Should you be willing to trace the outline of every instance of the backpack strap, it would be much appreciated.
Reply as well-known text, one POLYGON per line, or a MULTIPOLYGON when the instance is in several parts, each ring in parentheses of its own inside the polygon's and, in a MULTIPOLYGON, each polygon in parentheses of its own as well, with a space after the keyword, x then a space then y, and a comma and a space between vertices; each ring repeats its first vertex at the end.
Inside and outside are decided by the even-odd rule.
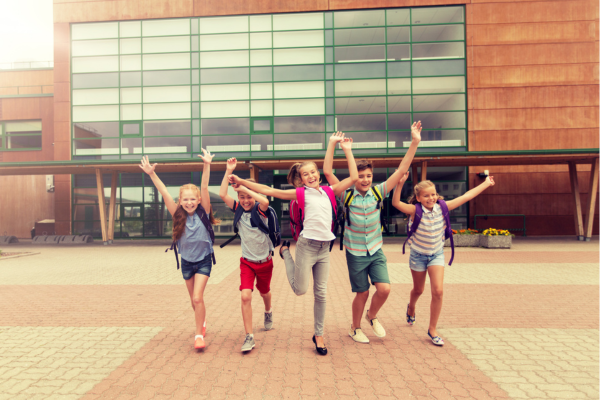
POLYGON ((239 233, 238 235, 239 230, 237 227, 237 225, 244 211, 243 209, 244 208, 239 205, 239 202, 234 200, 234 204, 232 209, 230 211, 234 212, 234 216, 233 225, 234 235, 225 242, 219 246, 221 247, 219 248, 223 248, 234 240, 239 237, 239 233))
MULTIPOLYGON (((214 231, 210 222, 210 220, 206 211, 202 206, 203 205, 199 204, 198 205, 196 209, 196 213, 207 230, 209 234, 212 243, 214 246, 215 238, 214 231)), ((214 256, 213 254, 213 258, 214 260, 214 256)))
POLYGON ((300 220, 303 225, 305 210, 305 187, 303 186, 301 187, 297 187, 296 190, 296 198, 300 211, 301 217, 300 215, 300 220))
POLYGON ((165 250, 165 252, 168 252, 170 250, 174 250, 174 253, 176 258, 177 266, 178 271, 180 267, 178 254, 177 247, 177 242, 175 241, 173 241, 170 247, 165 250))
POLYGON ((348 225, 349 226, 351 225, 349 207, 352 202, 354 198, 354 190, 350 189, 349 189, 345 191, 344 200, 344 208, 345 218, 348 225))
POLYGON ((449 266, 452 264, 454 257, 454 247, 453 236, 450 219, 448 207, 446 201, 439 199, 438 204, 440 205, 445 222, 446 222, 445 237, 450 239, 451 249, 451 256, 450 260, 448 264, 449 266))
POLYGON ((377 204, 376 208, 379 210, 380 214, 380 219, 381 231, 383 232, 385 231, 389 235, 389 231, 385 222, 384 224, 384 214, 382 213, 383 209, 383 197, 378 187, 376 186, 371 186, 371 191, 376 199, 377 200, 377 204))
POLYGON ((403 245, 403 248, 402 253, 405 254, 405 246, 408 241, 412 235, 417 230, 421 220, 422 216, 422 207, 420 203, 416 203, 418 204, 415 204, 415 213, 413 217, 413 222, 408 230, 407 235, 407 237, 403 245))
POLYGON ((260 204, 256 201, 255 205, 251 211, 251 223, 253 227, 258 227, 260 231, 268 235, 269 233, 269 228, 264 222, 261 217, 267 218, 270 213, 270 208, 264 213, 260 208, 260 204))
MULTIPOLYGON (((337 220, 337 201, 333 189, 329 186, 321 186, 321 189, 327 194, 331 204, 332 210, 332 231, 337 237, 337 227, 338 229, 337 220)), ((331 251, 335 241, 335 237, 331 242, 329 247, 329 251, 331 251)))

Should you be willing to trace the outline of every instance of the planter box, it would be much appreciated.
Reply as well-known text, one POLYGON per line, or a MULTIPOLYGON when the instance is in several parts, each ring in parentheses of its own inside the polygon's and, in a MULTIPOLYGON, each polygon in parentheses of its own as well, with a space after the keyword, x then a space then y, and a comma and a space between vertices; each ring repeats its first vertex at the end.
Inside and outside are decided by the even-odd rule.
MULTIPOLYGON (((453 239, 455 247, 480 247, 480 237, 483 235, 466 235, 454 234, 453 239)), ((444 246, 446 247, 450 247, 450 240, 446 239, 444 246)))
POLYGON ((512 236, 491 236, 481 235, 480 242, 480 246, 487 248, 495 248, 493 249, 501 248, 510 249, 512 242, 512 236))

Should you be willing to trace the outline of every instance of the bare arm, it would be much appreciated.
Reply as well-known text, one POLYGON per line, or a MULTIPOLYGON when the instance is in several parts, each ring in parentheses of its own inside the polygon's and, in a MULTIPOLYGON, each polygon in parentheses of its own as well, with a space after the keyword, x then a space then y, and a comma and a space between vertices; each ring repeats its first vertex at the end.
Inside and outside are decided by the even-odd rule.
POLYGON ((463 195, 455 199, 447 201, 448 209, 452 210, 457 208, 476 197, 488 188, 495 185, 493 178, 494 177, 488 176, 484 182, 476 187, 470 190, 463 195))
POLYGON ((249 195, 256 200, 259 204, 260 209, 264 212, 268 211, 269 205, 269 200, 265 197, 257 193, 242 185, 238 185, 233 188, 237 192, 241 192, 245 193, 249 195))
POLYGON ((396 186, 400 179, 408 170, 411 164, 415 154, 418 146, 421 140, 421 120, 412 124, 411 129, 412 141, 410 146, 407 152, 401 162, 398 169, 390 176, 386 182, 386 189, 388 190, 396 186))
POLYGON ((358 179, 358 172, 357 167, 351 148, 353 142, 351 138, 347 138, 342 142, 341 146, 346 156, 348 164, 348 168, 350 173, 350 177, 331 186, 336 196, 340 196, 340 195, 354 184, 358 179))
POLYGON ((231 183, 245 186, 255 192, 260 193, 267 196, 271 196, 285 200, 296 200, 296 189, 283 190, 271 188, 271 187, 253 182, 251 182, 241 179, 235 175, 230 175, 229 182, 231 183))
POLYGON ((408 177, 408 171, 403 175, 402 175, 394 191, 394 194, 392 200, 392 205, 399 210, 404 213, 410 216, 414 215, 416 207, 414 205, 405 203, 400 201, 401 192, 404 183, 408 177))
POLYGON ((237 162, 236 158, 231 158, 227 160, 227 166, 226 171, 223 178, 220 189, 219 194, 221 198, 230 209, 232 209, 234 205, 235 201, 228 193, 229 179, 229 175, 231 175, 235 169, 237 162))
POLYGON ((210 173, 210 165, 214 156, 210 154, 210 152, 202 148, 203 155, 198 155, 204 162, 202 174, 201 189, 201 204, 207 213, 210 213, 210 194, 208 189, 209 185, 210 173))
POLYGON ((148 156, 142 157, 140 168, 149 175, 153 182, 153 183, 162 196, 168 211, 172 215, 174 215, 177 209, 177 205, 167 190, 166 186, 163 183, 158 177, 154 171, 157 164, 152 165, 149 163, 148 156))
POLYGON ((324 160, 323 168, 323 172, 329 184, 332 186, 340 182, 337 178, 333 173, 333 162, 335 149, 336 145, 344 140, 344 133, 338 131, 331 136, 329 142, 326 154, 324 160))

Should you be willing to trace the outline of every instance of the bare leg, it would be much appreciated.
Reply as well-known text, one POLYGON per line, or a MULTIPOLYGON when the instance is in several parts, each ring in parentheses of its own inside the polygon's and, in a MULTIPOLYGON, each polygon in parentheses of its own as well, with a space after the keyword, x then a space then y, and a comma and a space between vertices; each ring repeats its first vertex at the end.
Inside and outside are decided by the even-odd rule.
POLYGON ((432 299, 430 309, 430 315, 429 332, 433 337, 438 336, 436 328, 442 307, 443 299, 443 288, 444 266, 430 266, 428 269, 431 285, 432 299))
POLYGON ((189 279, 191 280, 186 281, 186 286, 188 282, 193 280, 193 289, 192 300, 195 314, 196 330, 196 335, 202 335, 202 329, 205 319, 205 306, 203 298, 203 294, 209 277, 205 275, 199 274, 195 274, 194 278, 189 279))
POLYGON ((262 296, 265 307, 265 311, 271 311, 271 293, 269 290, 269 292, 264 294, 260 293, 261 297, 262 296))
POLYGON ((369 292, 368 290, 364 292, 357 292, 352 304, 352 321, 353 319, 352 328, 357 329, 361 327, 361 318, 364 311, 365 306, 369 296, 369 292))
POLYGON ((252 310, 251 306, 252 296, 252 289, 243 289, 241 292, 241 307, 244 325, 246 334, 253 334, 252 327, 252 310))
POLYGON ((378 312, 386 301, 389 296, 391 288, 391 285, 387 283, 381 283, 377 282, 373 284, 376 286, 376 292, 372 298, 371 304, 368 313, 369 313, 368 318, 373 319, 377 317, 378 312))
POLYGON ((410 299, 408 309, 408 313, 411 317, 415 315, 415 311, 416 303, 419 298, 423 293, 426 280, 427 273, 426 271, 418 272, 411 269, 411 272, 413 280, 413 288, 410 293, 410 299))

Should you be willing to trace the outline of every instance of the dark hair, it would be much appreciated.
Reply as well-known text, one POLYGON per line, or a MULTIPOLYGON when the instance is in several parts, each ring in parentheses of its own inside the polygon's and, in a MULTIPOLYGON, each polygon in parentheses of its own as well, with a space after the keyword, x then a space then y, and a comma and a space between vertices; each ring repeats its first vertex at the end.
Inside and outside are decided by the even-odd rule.
POLYGON ((301 168, 302 168, 308 165, 314 165, 314 167, 318 169, 316 164, 312 161, 306 161, 301 163, 299 162, 294 164, 290 169, 287 178, 288 183, 295 187, 299 187, 303 186, 300 172, 301 168))
MULTIPOLYGON (((420 191, 429 187, 435 187, 435 185, 429 180, 425 180, 415 185, 413 193, 407 200, 408 205, 409 204, 415 204, 418 202, 417 197, 419 195, 420 191)), ((438 194, 438 199, 439 199, 443 200, 444 197, 438 194)))
POLYGON ((362 171, 366 169, 370 169, 373 170, 373 166, 371 161, 364 159, 356 162, 357 168, 358 171, 362 171))

